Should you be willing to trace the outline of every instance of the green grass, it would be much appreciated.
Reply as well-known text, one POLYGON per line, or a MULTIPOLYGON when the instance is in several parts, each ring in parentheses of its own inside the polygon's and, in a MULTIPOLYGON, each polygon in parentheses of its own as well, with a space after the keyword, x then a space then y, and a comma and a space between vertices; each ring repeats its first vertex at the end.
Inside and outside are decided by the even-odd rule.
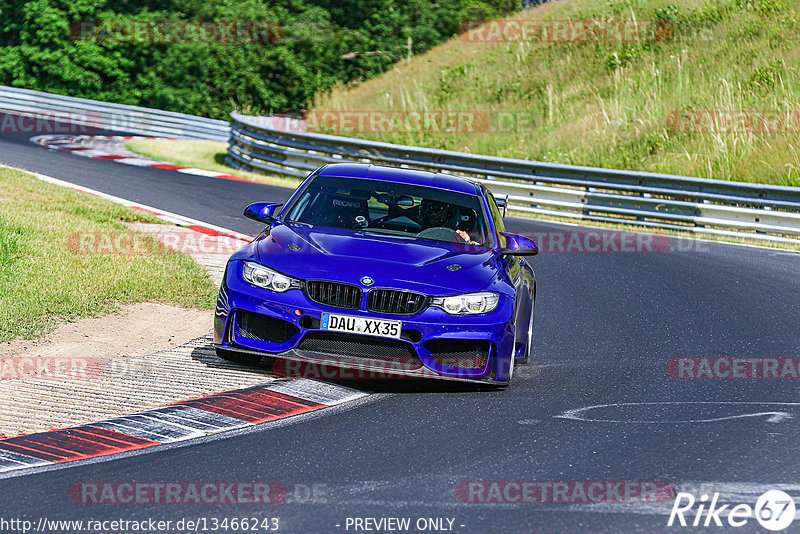
POLYGON ((143 139, 141 140, 131 140, 126 144, 126 148, 140 155, 154 160, 165 161, 178 165, 222 172, 251 179, 272 185, 294 189, 300 184, 300 180, 272 175, 259 174, 233 168, 224 163, 228 143, 220 141, 170 140, 143 139))
POLYGON ((164 248, 155 243, 143 255, 100 255, 76 254, 67 245, 76 232, 130 232, 122 222, 159 222, 148 214, 132 210, 89 195, 43 182, 21 172, 0 167, 0 342, 18 338, 31 339, 45 334, 59 323, 112 312, 121 304, 151 301, 174 304, 186 307, 213 308, 216 290, 205 270, 188 256, 164 248))
POLYGON ((487 132, 450 134, 416 130, 387 133, 359 133, 355 136, 396 143, 569 164, 628 169, 721 179, 800 186, 800 118, 784 133, 682 133, 670 123, 670 113, 686 110, 713 110, 774 112, 800 110, 800 6, 788 0, 651 0, 578 0, 548 3, 514 17, 557 20, 571 19, 656 20, 675 31, 666 40, 622 43, 508 42, 498 43, 450 41, 370 81, 340 87, 319 96, 311 112, 343 110, 452 111, 485 111, 492 124, 487 132))

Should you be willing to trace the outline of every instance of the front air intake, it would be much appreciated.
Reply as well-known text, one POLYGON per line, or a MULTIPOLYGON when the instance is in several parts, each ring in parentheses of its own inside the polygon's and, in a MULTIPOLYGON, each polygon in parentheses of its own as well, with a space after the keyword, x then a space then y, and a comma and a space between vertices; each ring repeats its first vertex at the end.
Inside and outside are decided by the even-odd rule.
POLYGON ((386 364, 399 364, 408 369, 417 369, 421 367, 421 363, 412 345, 403 341, 369 336, 322 331, 318 332, 310 332, 304 336, 297 349, 328 355, 332 357, 341 356, 361 359, 365 361, 380 362, 386 364))
POLYGON ((256 340, 277 343, 283 343, 299 332, 299 329, 293 324, 278 318, 272 317, 243 310, 236 310, 236 317, 239 336, 256 340))
POLYGON ((489 356, 491 345, 489 341, 473 340, 446 340, 434 340, 425 342, 423 346, 429 350, 434 360, 440 365, 453 368, 482 369, 486 366, 489 356))
POLYGON ((362 298, 362 289, 354 285, 336 282, 322 281, 308 281, 305 285, 305 292, 307 297, 313 302, 331 307, 347 309, 357 309, 360 307, 362 298))
POLYGON ((422 310, 427 304, 427 297, 420 293, 399 290, 387 289, 373 289, 369 291, 367 301, 367 309, 372 312, 378 313, 398 315, 410 315, 415 314, 422 310))

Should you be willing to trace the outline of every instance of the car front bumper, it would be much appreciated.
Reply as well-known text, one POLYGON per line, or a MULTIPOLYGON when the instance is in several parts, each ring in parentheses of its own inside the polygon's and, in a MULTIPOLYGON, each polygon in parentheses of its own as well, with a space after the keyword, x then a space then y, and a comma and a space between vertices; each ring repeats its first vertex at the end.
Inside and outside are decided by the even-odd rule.
MULTIPOLYGON (((329 307, 311 301, 302 289, 293 289, 280 294, 251 285, 241 278, 241 261, 231 261, 227 265, 215 312, 214 345, 221 349, 271 357, 303 364, 313 364, 327 368, 350 369, 350 373, 338 372, 338 378, 387 378, 404 377, 478 381, 503 384, 508 382, 509 359, 514 354, 514 303, 511 297, 502 294, 495 310, 486 314, 469 316, 451 316, 439 308, 428 307, 414 315, 387 315, 367 311, 364 298, 359 309, 352 310, 329 307), (341 334, 319 329, 321 316, 325 312, 359 317, 402 321, 402 339, 396 340, 358 334, 341 334)), ((285 362, 286 370, 301 375, 310 368, 285 362)))

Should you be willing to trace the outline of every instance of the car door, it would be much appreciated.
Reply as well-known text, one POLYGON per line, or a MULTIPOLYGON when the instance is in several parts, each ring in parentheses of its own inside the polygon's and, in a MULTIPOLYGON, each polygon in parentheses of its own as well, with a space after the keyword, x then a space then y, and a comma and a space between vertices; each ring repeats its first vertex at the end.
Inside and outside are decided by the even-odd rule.
MULTIPOLYGON (((515 290, 515 347, 524 347, 527 343, 528 324, 532 310, 531 289, 531 278, 528 273, 529 269, 523 257, 511 256, 501 256, 501 262, 508 277, 512 282, 515 290)), ((506 232, 502 214, 493 195, 487 191, 490 214, 497 232, 506 232)), ((505 246, 505 238, 501 235, 497 235, 501 246, 505 246)))

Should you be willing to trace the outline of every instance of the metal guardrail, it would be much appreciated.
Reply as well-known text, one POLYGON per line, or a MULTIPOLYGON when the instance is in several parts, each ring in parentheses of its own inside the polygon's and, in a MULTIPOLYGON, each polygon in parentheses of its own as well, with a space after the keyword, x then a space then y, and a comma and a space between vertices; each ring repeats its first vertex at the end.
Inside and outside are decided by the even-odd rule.
POLYGON ((518 212, 686 231, 800 244, 800 188, 598 168, 563 165, 398 145, 374 141, 304 132, 300 122, 282 119, 278 128, 271 117, 250 117, 233 112, 227 160, 232 166, 253 171, 302 178, 322 164, 350 161, 383 164, 465 175, 484 183, 497 196, 509 195, 509 208, 518 212))
MULTIPOLYGON (((4 86, 0 86, 0 112, 42 119, 36 128, 38 133, 59 133, 38 130, 45 130, 54 123, 67 123, 84 126, 87 134, 100 130, 150 136, 194 139, 229 140, 229 122, 155 109, 111 103, 4 86)), ((77 132, 79 128, 72 128, 77 132)))

